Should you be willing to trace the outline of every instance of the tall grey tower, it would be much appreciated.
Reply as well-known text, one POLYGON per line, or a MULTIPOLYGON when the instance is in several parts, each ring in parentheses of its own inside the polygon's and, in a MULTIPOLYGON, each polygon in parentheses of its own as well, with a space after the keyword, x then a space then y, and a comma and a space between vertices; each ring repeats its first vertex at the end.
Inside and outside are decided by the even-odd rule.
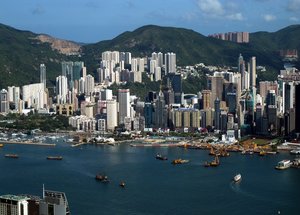
POLYGON ((44 85, 44 89, 46 89, 46 68, 45 64, 40 64, 40 83, 43 83, 44 85))

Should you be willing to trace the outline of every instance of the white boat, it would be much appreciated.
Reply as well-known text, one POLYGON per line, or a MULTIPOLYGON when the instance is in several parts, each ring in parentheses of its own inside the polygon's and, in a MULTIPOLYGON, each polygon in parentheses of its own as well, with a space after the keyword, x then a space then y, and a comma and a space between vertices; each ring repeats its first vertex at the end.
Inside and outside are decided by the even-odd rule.
POLYGON ((236 182, 237 182, 241 180, 242 179, 241 174, 236 174, 238 175, 235 175, 233 179, 235 183, 236 182))
POLYGON ((300 149, 295 149, 291 151, 290 150, 290 154, 296 154, 294 155, 300 154, 300 149))
POLYGON ((275 168, 279 170, 281 170, 289 168, 292 164, 293 163, 289 160, 283 160, 279 162, 278 163, 275 168))

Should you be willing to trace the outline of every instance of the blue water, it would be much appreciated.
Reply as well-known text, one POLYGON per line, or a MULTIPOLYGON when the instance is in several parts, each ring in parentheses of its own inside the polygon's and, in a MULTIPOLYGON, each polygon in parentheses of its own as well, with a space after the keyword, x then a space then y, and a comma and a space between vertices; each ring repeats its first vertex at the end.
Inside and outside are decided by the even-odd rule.
POLYGON ((300 214, 300 169, 291 169, 280 171, 273 169, 278 161, 285 159, 293 159, 294 156, 284 153, 262 157, 255 155, 241 155, 233 152, 229 158, 221 158, 221 166, 214 168, 206 168, 202 166, 203 162, 212 160, 207 151, 199 150, 188 150, 181 148, 153 148, 131 147, 125 144, 118 146, 95 146, 91 145, 73 148, 63 141, 59 140, 56 147, 50 147, 15 145, 5 145, 0 151, 0 194, 21 194, 25 193, 42 196, 42 183, 46 189, 66 192, 72 215, 125 214, 138 214, 142 215, 155 214, 250 214, 279 214, 300 214), (111 183, 104 184, 95 180, 94 175, 99 172, 103 172, 109 176, 111 183), (171 160, 177 158, 190 159, 191 163, 175 166, 171 164, 171 160), (63 161, 45 160, 48 155, 63 155, 63 161), (235 185, 231 180, 236 173, 241 173, 243 180, 235 185), (156 160, 155 156, 157 152, 168 156, 169 160, 165 161, 156 160), (19 159, 13 159, 3 158, 6 153, 19 153, 19 159), (125 189, 119 187, 119 183, 123 179, 126 183, 125 189))

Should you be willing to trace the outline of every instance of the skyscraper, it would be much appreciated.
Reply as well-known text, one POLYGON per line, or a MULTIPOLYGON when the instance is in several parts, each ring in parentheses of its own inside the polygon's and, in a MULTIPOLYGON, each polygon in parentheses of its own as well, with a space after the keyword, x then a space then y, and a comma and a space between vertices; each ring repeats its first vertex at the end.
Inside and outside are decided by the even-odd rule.
POLYGON ((68 82, 67 77, 64 76, 60 76, 56 78, 56 87, 57 103, 60 104, 65 104, 67 103, 68 87, 68 82))
POLYGON ((94 77, 91 75, 87 75, 84 82, 84 92, 86 96, 91 96, 94 91, 94 77))
POLYGON ((118 92, 119 111, 119 124, 124 124, 124 121, 125 117, 130 117, 130 93, 129 89, 119 89, 118 92))
POLYGON ((165 62, 166 74, 171 73, 175 73, 176 71, 176 54, 174 53, 168 53, 166 54, 165 55, 165 62))
POLYGON ((2 89, 0 93, 0 112, 3 113, 7 113, 9 109, 8 93, 5 89, 2 89))
POLYGON ((44 85, 44 89, 46 89, 46 68, 45 64, 40 64, 40 83, 43 83, 44 85))
POLYGON ((295 86, 295 131, 296 133, 300 133, 300 84, 296 85, 295 86))
POLYGON ((218 97, 217 97, 215 101, 214 102, 214 106, 215 110, 214 115, 214 123, 215 129, 219 130, 220 128, 220 116, 221 112, 220 107, 220 101, 218 97))
POLYGON ((249 67, 248 72, 250 72, 250 87, 256 87, 256 56, 255 58, 254 56, 250 58, 249 67))
POLYGON ((70 61, 70 62, 63 61, 62 64, 62 76, 65 76, 66 77, 68 81, 68 86, 70 90, 71 88, 72 90, 74 81, 73 72, 73 62, 70 61))
POLYGON ((117 104, 116 100, 110 99, 112 100, 107 100, 107 106, 106 110, 107 114, 106 123, 107 130, 114 131, 114 130, 117 125, 117 104))

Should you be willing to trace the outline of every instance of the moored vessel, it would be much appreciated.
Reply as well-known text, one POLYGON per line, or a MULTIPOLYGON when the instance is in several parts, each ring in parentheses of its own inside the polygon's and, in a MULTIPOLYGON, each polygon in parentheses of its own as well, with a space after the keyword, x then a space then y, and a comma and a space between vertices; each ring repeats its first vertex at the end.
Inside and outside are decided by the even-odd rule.
POLYGON ((182 164, 190 162, 188 161, 190 160, 176 159, 172 161, 172 164, 182 164))
POLYGON ((295 154, 296 155, 300 154, 300 149, 293 149, 295 150, 291 150, 290 153, 291 154, 295 154))
POLYGON ((49 156, 48 155, 47 160, 61 160, 64 158, 61 156, 49 156))
POLYGON ((283 170, 289 168, 292 164, 293 163, 289 160, 283 160, 279 162, 278 163, 275 168, 279 170, 283 170))
POLYGON ((5 154, 5 157, 8 158, 18 158, 20 157, 16 154, 5 154))
POLYGON ((103 182, 109 182, 108 176, 100 174, 97 174, 95 177, 96 180, 103 182))

